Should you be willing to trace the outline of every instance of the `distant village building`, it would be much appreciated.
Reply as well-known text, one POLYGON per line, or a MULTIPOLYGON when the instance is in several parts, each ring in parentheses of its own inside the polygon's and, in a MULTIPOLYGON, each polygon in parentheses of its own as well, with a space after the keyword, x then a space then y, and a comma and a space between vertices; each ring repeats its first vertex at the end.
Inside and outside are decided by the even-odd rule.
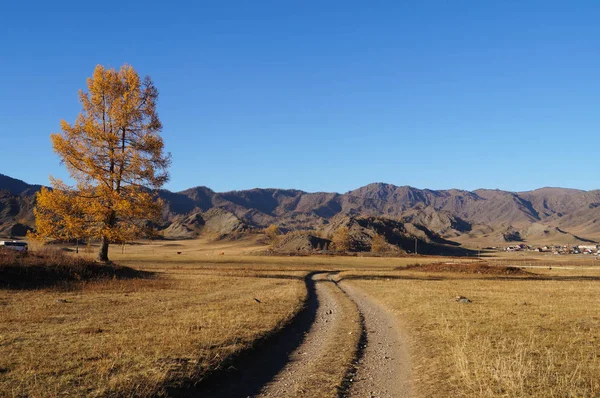
POLYGON ((577 248, 581 251, 587 250, 592 251, 597 251, 598 249, 598 245, 579 245, 577 248))

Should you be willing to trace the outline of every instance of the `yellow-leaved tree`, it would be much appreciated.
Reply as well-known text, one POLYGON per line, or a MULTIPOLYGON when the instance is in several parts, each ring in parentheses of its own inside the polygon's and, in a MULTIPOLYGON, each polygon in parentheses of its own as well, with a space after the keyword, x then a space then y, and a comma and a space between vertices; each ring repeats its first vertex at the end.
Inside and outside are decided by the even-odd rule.
POLYGON ((266 237, 271 244, 275 244, 280 234, 280 230, 279 229, 275 224, 270 224, 264 231, 266 237))
POLYGON ((386 251, 387 247, 387 243, 385 239, 382 235, 375 233, 372 239, 371 251, 376 253, 380 253, 386 251))
POLYGON ((43 239, 96 239, 101 242, 97 260, 108 261, 108 252, 110 243, 123 243, 144 235, 148 230, 149 223, 158 219, 162 208, 162 203, 152 191, 161 187, 169 178, 167 170, 170 163, 170 155, 164 153, 164 144, 160 134, 162 126, 156 111, 158 92, 149 76, 142 80, 131 66, 125 65, 118 70, 105 68, 99 64, 87 82, 88 92, 80 91, 79 95, 82 111, 73 124, 61 120, 61 133, 52 134, 51 139, 54 151, 58 154, 76 183, 73 187, 51 177, 52 189, 43 189, 38 193, 35 211, 36 219, 36 230, 35 237, 43 239))
POLYGON ((352 240, 348 226, 342 226, 335 231, 331 239, 334 246, 335 250, 344 252, 350 250, 352 247, 352 240))

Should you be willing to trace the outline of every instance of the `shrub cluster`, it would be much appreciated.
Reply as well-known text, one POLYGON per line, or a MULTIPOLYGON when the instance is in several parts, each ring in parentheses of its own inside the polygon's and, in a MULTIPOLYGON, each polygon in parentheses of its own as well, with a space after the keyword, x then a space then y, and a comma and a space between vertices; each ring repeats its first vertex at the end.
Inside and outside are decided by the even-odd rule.
POLYGON ((31 288, 39 288, 60 285, 68 285, 76 282, 109 279, 147 278, 153 274, 113 264, 98 263, 84 258, 69 255, 57 249, 46 248, 35 252, 19 252, 7 249, 0 250, 0 288, 22 289, 31 288))

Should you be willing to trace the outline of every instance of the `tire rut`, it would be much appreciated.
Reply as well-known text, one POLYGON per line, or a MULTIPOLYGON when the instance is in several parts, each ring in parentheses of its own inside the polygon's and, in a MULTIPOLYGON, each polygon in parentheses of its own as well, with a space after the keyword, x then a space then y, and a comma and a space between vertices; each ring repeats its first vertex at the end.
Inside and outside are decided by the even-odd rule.
POLYGON ((167 397, 205 397, 222 398, 249 397, 257 395, 260 391, 289 361, 290 354, 300 346, 315 320, 319 305, 315 289, 314 276, 321 272, 312 272, 305 277, 307 296, 304 307, 289 324, 279 331, 256 343, 254 347, 244 351, 229 360, 218 370, 199 381, 190 380, 178 387, 171 387, 167 389, 167 397))
POLYGON ((358 307, 362 317, 364 317, 364 342, 352 373, 352 382, 340 396, 345 397, 397 398, 412 397, 410 357, 408 347, 398 327, 395 317, 385 308, 373 300, 361 289, 345 281, 339 281, 338 285, 358 307))
POLYGON ((408 350, 398 330, 394 316, 371 299, 365 292, 346 281, 337 281, 331 277, 338 272, 315 272, 306 277, 307 299, 305 307, 288 326, 276 334, 258 343, 256 347, 241 354, 229 363, 226 370, 219 371, 197 384, 169 390, 168 396, 203 397, 257 397, 261 398, 278 397, 348 397, 395 398, 411 396, 410 369, 408 350))
MULTIPOLYGON (((337 346, 346 343, 344 340, 336 340, 332 334, 340 325, 345 315, 342 300, 348 300, 346 296, 339 297, 335 283, 328 278, 329 274, 320 274, 313 276, 316 286, 316 293, 319 304, 314 322, 303 343, 290 355, 288 364, 264 387, 258 397, 277 397, 308 396, 312 393, 325 393, 328 387, 323 385, 323 389, 315 388, 316 385, 323 383, 321 375, 317 374, 315 368, 327 353, 328 348, 335 342, 337 346)), ((337 369, 338 379, 342 380, 345 373, 344 369, 337 369)))

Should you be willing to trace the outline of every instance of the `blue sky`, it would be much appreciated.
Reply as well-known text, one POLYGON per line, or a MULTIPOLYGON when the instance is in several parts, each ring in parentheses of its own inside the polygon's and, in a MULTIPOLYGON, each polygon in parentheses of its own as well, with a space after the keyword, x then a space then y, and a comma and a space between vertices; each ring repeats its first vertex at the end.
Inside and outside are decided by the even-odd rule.
POLYGON ((344 192, 375 181, 426 188, 495 188, 517 191, 553 186, 600 189, 598 158, 600 106, 600 1, 499 1, 227 1, 117 1, 96 2, 3 2, 0 8, 0 172, 33 183, 48 184, 48 175, 65 178, 66 172, 52 151, 48 135, 59 130, 60 118, 72 122, 80 109, 77 94, 97 64, 116 67, 128 62, 142 75, 151 75, 160 92, 159 108, 166 148, 172 155, 171 180, 166 187, 175 191, 202 184, 219 191, 264 187, 344 192))

